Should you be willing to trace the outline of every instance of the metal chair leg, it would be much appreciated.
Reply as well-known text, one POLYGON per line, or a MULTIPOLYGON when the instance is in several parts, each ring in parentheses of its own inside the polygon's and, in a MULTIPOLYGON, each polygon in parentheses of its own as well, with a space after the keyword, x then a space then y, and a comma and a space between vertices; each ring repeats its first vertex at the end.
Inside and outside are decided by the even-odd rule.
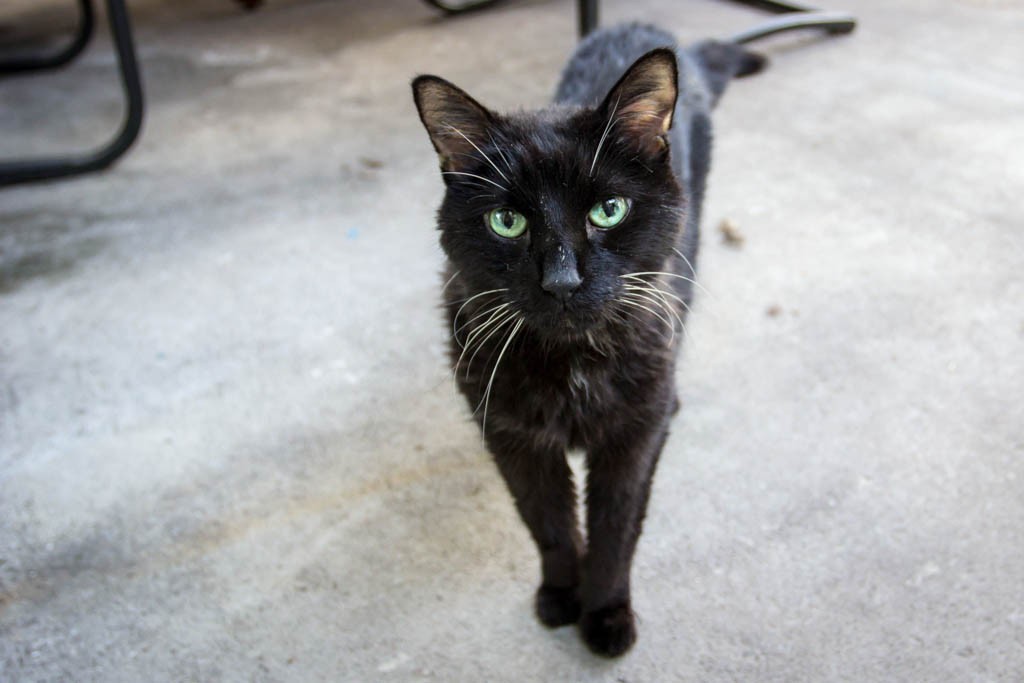
POLYGON ((31 56, 12 59, 0 62, 0 74, 11 74, 43 69, 56 68, 69 62, 77 56, 85 48, 92 36, 95 24, 93 7, 90 0, 79 0, 79 20, 76 32, 71 42, 64 48, 56 54, 44 56, 31 56))
MULTIPOLYGON (((119 132, 111 142, 95 151, 79 155, 7 162, 0 162, 0 186, 59 178, 100 170, 108 167, 132 146, 141 128, 144 106, 141 79, 137 65, 129 15, 124 0, 107 0, 107 9, 111 33, 118 59, 122 87, 125 93, 126 103, 125 115, 119 132)), ((88 4, 90 0, 83 0, 83 5, 88 4)))
POLYGON ((851 33, 856 28, 856 20, 852 15, 835 12, 800 12, 778 17, 733 35, 728 39, 734 42, 744 44, 775 34, 799 29, 814 28, 823 29, 828 33, 834 35, 851 33))
POLYGON ((734 0, 732 1, 765 10, 773 13, 783 15, 731 36, 730 40, 737 43, 748 43, 775 34, 800 29, 812 28, 821 29, 832 35, 852 33, 856 26, 856 18, 849 14, 840 12, 826 12, 800 3, 775 0, 734 0))
POLYGON ((817 8, 794 2, 786 2, 779 0, 732 0, 735 2, 748 5, 753 7, 775 13, 810 12, 817 11, 817 8))
POLYGON ((599 15, 598 0, 579 0, 578 5, 579 35, 581 39, 585 37, 597 28, 599 21, 599 15))

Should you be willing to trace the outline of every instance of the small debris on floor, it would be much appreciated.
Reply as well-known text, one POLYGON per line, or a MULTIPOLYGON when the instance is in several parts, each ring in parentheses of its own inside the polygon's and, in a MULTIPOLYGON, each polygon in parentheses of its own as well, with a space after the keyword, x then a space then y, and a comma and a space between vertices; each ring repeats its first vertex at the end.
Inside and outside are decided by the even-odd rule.
POLYGON ((370 169, 379 169, 384 166, 384 162, 378 159, 367 157, 360 157, 359 160, 363 167, 370 169))
POLYGON ((722 235, 723 242, 727 245, 736 248, 740 248, 743 244, 745 239, 735 222, 725 217, 720 223, 718 227, 719 231, 722 235))
POLYGON ((778 317, 782 312, 782 308, 778 305, 773 304, 766 309, 766 315, 773 318, 778 317))

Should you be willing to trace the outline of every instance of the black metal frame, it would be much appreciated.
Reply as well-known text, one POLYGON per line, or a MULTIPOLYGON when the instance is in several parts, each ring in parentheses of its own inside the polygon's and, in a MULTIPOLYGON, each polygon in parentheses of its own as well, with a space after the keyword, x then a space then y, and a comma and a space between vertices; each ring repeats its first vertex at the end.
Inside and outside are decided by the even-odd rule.
MULTIPOLYGON (((117 55, 121 82, 126 102, 125 113, 120 130, 110 142, 96 150, 78 155, 0 162, 0 186, 59 178, 103 169, 108 167, 129 149, 136 139, 142 125, 144 106, 142 87, 131 30, 130 16, 123 0, 107 0, 107 11, 111 34, 117 55)), ((59 53, 49 57, 36 57, 0 62, 0 75, 57 67, 67 63, 82 51, 92 36, 94 25, 92 0, 79 0, 80 18, 78 30, 71 44, 59 53)))
MULTIPOLYGON (((777 14, 787 15, 763 23, 734 35, 728 39, 734 42, 746 43, 779 33, 800 29, 819 28, 830 34, 844 34, 852 32, 856 26, 856 19, 850 14, 838 12, 825 12, 801 3, 778 0, 733 0, 733 1, 777 14)), ((578 0, 578 28, 581 39, 597 28, 599 20, 599 0, 578 0)), ((480 9, 493 4, 499 0, 467 0, 462 4, 454 4, 440 0, 424 0, 429 4, 449 14, 457 14, 480 9)))
MULTIPOLYGON (((822 12, 816 8, 797 3, 774 0, 732 0, 777 14, 796 15, 779 17, 734 35, 728 39, 738 43, 745 43, 779 33, 798 29, 815 28, 822 29, 831 34, 841 34, 853 32, 857 22, 852 15, 836 12, 822 12)), ((598 0, 578 0, 579 28, 581 39, 598 27, 598 0)))
POLYGON ((63 49, 55 54, 47 56, 31 56, 16 58, 0 62, 0 75, 19 73, 36 70, 54 68, 64 65, 73 59, 85 48, 92 36, 95 25, 95 17, 92 5, 90 0, 79 0, 79 19, 76 32, 71 42, 63 49))
POLYGON ((800 29, 814 28, 823 30, 829 34, 834 35, 851 33, 856 28, 856 19, 852 15, 842 12, 827 12, 799 3, 774 0, 732 0, 737 2, 778 14, 783 15, 733 35, 728 39, 737 43, 746 43, 779 33, 800 29))
POLYGON ((821 29, 830 35, 849 34, 856 28, 856 19, 849 14, 838 12, 815 12, 800 12, 798 16, 785 16, 767 21, 729 37, 730 41, 737 43, 744 44, 776 34, 799 29, 821 29))

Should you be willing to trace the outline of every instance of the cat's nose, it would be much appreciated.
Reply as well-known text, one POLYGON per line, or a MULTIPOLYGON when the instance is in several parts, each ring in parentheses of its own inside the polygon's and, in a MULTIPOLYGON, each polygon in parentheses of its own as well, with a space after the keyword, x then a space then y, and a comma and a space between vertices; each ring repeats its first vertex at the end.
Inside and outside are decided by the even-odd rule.
POLYGON ((582 279, 578 271, 576 260, 570 249, 558 249, 545 264, 544 272, 541 284, 542 288, 561 302, 565 304, 582 283, 582 279))
POLYGON ((581 278, 576 270, 572 269, 571 271, 559 271, 546 273, 542 282, 542 288, 547 292, 552 295, 562 303, 566 303, 577 290, 582 282, 581 278))

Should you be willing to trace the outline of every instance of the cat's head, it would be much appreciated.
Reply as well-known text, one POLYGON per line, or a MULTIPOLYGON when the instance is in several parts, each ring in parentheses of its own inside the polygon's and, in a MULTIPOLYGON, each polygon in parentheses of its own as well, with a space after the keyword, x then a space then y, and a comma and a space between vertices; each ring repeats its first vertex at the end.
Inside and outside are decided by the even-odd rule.
POLYGON ((494 290, 520 314, 524 324, 547 336, 575 336, 623 317, 621 301, 629 275, 663 270, 682 229, 683 194, 669 162, 669 136, 677 95, 677 64, 673 51, 660 48, 639 59, 610 91, 599 106, 592 108, 555 108, 538 112, 503 115, 491 112, 453 84, 434 76, 421 76, 413 82, 414 97, 422 121, 439 156, 446 193, 438 214, 442 246, 468 295, 494 290))

